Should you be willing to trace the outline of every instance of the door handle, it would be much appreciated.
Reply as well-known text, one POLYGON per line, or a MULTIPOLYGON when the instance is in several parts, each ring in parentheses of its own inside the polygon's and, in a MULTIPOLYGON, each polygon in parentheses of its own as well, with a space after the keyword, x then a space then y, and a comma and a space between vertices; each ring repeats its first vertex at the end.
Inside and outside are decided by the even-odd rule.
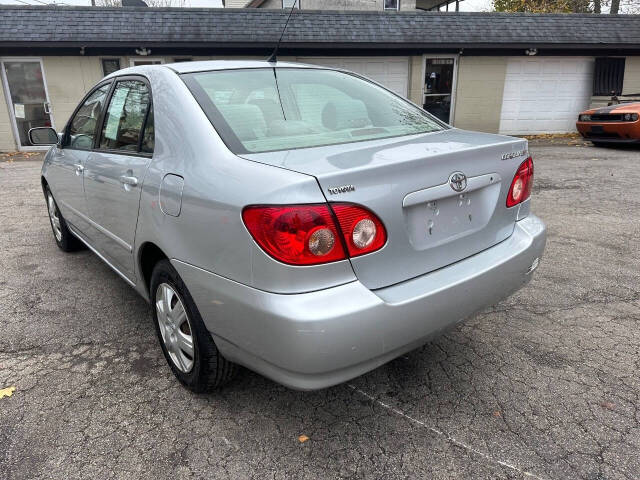
POLYGON ((138 178, 131 176, 126 176, 124 175, 120 177, 120 181, 125 185, 133 186, 137 186, 138 182, 138 178))
POLYGON ((43 105, 44 113, 48 115, 51 114, 50 102, 44 102, 43 105))
POLYGON ((80 175, 82 174, 84 170, 84 166, 80 164, 74 164, 75 170, 76 175, 80 175))

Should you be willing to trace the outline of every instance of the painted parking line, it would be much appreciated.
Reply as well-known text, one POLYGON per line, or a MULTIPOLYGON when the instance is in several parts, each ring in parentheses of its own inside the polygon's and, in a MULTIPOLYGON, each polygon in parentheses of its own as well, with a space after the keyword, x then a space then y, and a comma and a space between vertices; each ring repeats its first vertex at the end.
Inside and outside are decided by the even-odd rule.
POLYGON ((427 429, 439 436, 443 437, 449 442, 489 461, 510 469, 515 471, 528 478, 539 480, 543 480, 543 478, 530 472, 521 469, 509 462, 503 461, 462 442, 440 430, 425 423, 405 413, 397 408, 382 401, 365 392, 351 384, 347 384, 347 386, 370 401, 399 416, 404 418, 413 423, 427 429))

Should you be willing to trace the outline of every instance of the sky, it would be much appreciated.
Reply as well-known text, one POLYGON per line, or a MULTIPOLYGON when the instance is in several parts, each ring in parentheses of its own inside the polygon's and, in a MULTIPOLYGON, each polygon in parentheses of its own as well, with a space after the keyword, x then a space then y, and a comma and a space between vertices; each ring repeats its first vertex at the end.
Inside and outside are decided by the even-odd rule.
MULTIPOLYGON (((71 5, 90 5, 92 0, 0 0, 0 4, 31 5, 38 5, 56 3, 71 5)), ((460 4, 460 11, 491 11, 492 0, 463 0, 460 4)), ((186 6, 195 7, 222 7, 221 0, 186 0, 186 6)), ((621 0, 621 13, 625 13, 629 6, 640 0, 621 0)), ((603 13, 607 13, 606 8, 603 8, 603 13)))

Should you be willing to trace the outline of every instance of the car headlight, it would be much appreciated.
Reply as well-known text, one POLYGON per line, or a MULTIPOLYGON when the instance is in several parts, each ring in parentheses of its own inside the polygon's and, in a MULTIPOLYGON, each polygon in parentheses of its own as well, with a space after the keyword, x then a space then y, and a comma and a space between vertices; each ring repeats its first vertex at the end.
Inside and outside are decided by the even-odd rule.
POLYGON ((633 113, 629 115, 631 115, 630 121, 637 121, 639 119, 639 115, 637 113, 633 113))
POLYGON ((585 114, 580 114, 579 117, 579 121, 583 122, 590 121, 591 119, 591 115, 585 114))
POLYGON ((624 113, 624 120, 626 121, 630 121, 631 119, 631 115, 630 113, 626 113, 625 115, 624 113))

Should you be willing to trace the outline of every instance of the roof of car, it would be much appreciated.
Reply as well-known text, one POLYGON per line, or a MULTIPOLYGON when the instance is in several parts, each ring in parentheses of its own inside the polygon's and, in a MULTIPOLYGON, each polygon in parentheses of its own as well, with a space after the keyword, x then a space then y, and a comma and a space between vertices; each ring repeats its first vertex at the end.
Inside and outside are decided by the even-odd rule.
POLYGON ((205 61, 182 62, 148 65, 142 65, 123 68, 104 77, 106 79, 122 76, 138 74, 143 74, 149 70, 168 69, 180 74, 221 70, 227 70, 265 68, 300 68, 323 69, 341 70, 325 66, 283 61, 272 62, 256 60, 207 60, 205 61))
POLYGON ((305 68, 325 68, 315 65, 311 65, 300 63, 280 61, 273 63, 267 61, 251 60, 212 60, 208 61, 182 62, 177 63, 165 64, 163 65, 179 73, 186 73, 202 71, 255 68, 270 68, 274 67, 282 68, 286 67, 305 68))
MULTIPOLYGON (((326 56, 326 48, 370 50, 388 50, 438 48, 490 49, 499 48, 608 49, 640 50, 640 15, 554 14, 407 11, 403 12, 323 11, 301 10, 294 13, 283 37, 283 47, 300 50, 321 49, 326 56)), ((279 37, 289 12, 281 9, 215 9, 175 8, 23 6, 3 5, 0 9, 0 48, 40 46, 44 48, 101 48, 148 47, 156 54, 161 48, 206 48, 209 52, 261 50, 267 51, 279 37)))

